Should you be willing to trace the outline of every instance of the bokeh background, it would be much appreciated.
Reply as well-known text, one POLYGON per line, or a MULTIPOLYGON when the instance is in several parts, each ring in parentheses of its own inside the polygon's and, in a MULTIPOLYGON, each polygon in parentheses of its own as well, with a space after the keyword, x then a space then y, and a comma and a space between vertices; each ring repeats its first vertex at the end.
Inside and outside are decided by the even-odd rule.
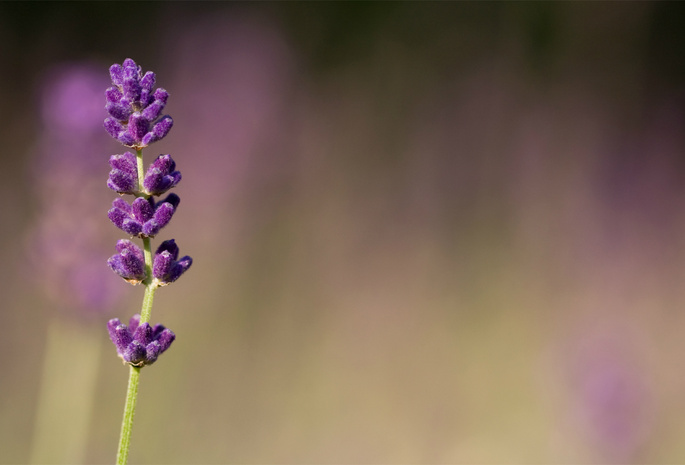
POLYGON ((121 235, 105 217, 114 194, 105 187, 109 155, 125 151, 101 129, 109 66, 131 56, 172 94, 166 109, 176 123, 169 136, 145 151, 147 163, 159 153, 171 153, 183 175, 180 210, 154 242, 173 237, 195 264, 176 284, 158 291, 152 317, 177 332, 177 341, 156 365, 143 371, 130 463, 264 464, 539 463, 685 463, 685 3, 373 2, 277 3, 123 2, 0 2, 0 209, 0 319, 0 463, 111 463, 115 456, 128 374, 107 338, 106 320, 138 312, 144 289, 121 282, 104 264, 121 235))

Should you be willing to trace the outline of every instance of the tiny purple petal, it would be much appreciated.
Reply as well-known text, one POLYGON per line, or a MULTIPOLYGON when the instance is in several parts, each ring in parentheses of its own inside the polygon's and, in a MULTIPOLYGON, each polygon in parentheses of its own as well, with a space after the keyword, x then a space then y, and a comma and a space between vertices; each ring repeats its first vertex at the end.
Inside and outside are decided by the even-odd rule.
POLYGON ((159 140, 165 137, 169 132, 173 125, 173 120, 170 116, 166 115, 158 122, 154 125, 152 132, 155 138, 155 140, 159 140))
POLYGON ((162 117, 162 119, 154 125, 153 129, 144 136, 142 140, 143 145, 148 145, 152 143, 160 140, 164 138, 169 132, 173 125, 173 120, 169 115, 162 117))
POLYGON ((124 96, 129 99, 135 102, 139 101, 141 96, 142 89, 139 82, 135 79, 124 78, 123 86, 124 96))
POLYGON ((133 202, 131 206, 131 211, 132 217, 142 224, 148 221, 153 217, 154 211, 152 201, 141 197, 137 197, 133 202))
POLYGON ((121 354, 126 348, 130 343, 132 339, 131 335, 125 325, 121 323, 119 319, 115 318, 108 322, 108 328, 111 341, 112 341, 117 349, 117 352, 121 354))
POLYGON ((168 275, 174 263, 173 255, 168 251, 164 251, 155 255, 153 262, 153 277, 159 280, 163 280, 166 275, 168 275))
POLYGON ((192 264, 192 258, 188 256, 185 256, 174 265, 164 281, 168 284, 173 282, 177 280, 183 273, 189 269, 192 264))
POLYGON ((149 323, 145 322, 145 323, 140 324, 133 334, 133 339, 139 342, 143 345, 146 346, 152 342, 153 338, 153 331, 149 323))
POLYGON ((130 58, 126 58, 122 64, 124 71, 124 77, 135 78, 140 80, 140 74, 141 70, 134 60, 130 58))
MULTIPOLYGON (((166 226, 168 224, 176 210, 176 205, 170 202, 162 202, 157 208, 154 213, 153 219, 162 227, 166 226)), ((178 198, 178 196, 175 197, 178 198)))
POLYGON ((120 103, 114 103, 110 102, 106 104, 105 108, 112 117, 120 121, 124 121, 128 120, 129 116, 132 114, 133 110, 128 106, 121 105, 120 103))
POLYGON ((145 276, 144 267, 144 262, 139 259, 136 254, 127 249, 120 253, 122 265, 126 267, 132 278, 143 278, 143 280, 145 276))
POLYGON ((107 327, 111 337, 115 328, 123 323, 117 318, 112 318, 114 319, 109 320, 107 324, 107 327))
POLYGON ((130 236, 138 236, 142 233, 143 228, 142 224, 134 219, 130 218, 126 218, 123 222, 120 228, 130 236))
POLYGON ((133 334, 140 324, 141 317, 140 314, 135 314, 130 318, 129 323, 129 329, 131 333, 132 334, 133 334))
POLYGON ((128 124, 128 132, 136 143, 142 142, 141 141, 148 131, 150 124, 148 120, 139 114, 134 113, 130 116, 128 124))
POLYGON ((158 118, 165 106, 160 102, 154 101, 142 111, 141 115, 149 121, 153 121, 158 118))
POLYGON ((125 130, 124 126, 118 121, 112 117, 108 117, 104 122, 104 126, 106 130, 110 135, 112 137, 116 139, 118 138, 119 134, 125 130))
POLYGON ((179 254, 179 248, 176 244, 174 239, 170 239, 165 241, 160 244, 156 251, 156 254, 159 254, 165 251, 169 252, 174 260, 176 260, 179 254))
POLYGON ((132 135, 125 131, 123 131, 115 138, 124 145, 130 147, 135 146, 136 142, 132 135))
POLYGON ((110 76, 113 84, 117 86, 121 86, 123 83, 123 68, 120 64, 115 64, 110 67, 110 76))
POLYGON ((120 254, 112 256, 107 262, 111 269, 120 276, 131 283, 137 283, 141 281, 145 278, 144 266, 144 262, 138 258, 135 254, 128 249, 121 251, 120 254))
POLYGON ((126 59, 124 62, 123 81, 122 88, 125 97, 135 102, 140 99, 142 88, 140 80, 140 68, 131 59, 129 63, 126 59))
POLYGON ((154 86, 156 79, 156 77, 154 73, 150 71, 147 71, 140 81, 141 87, 151 92, 154 86))
POLYGON ((107 186, 116 192, 122 194, 133 194, 137 192, 137 175, 135 178, 123 170, 115 169, 110 171, 107 186))
POLYGON ((123 250, 128 250, 135 254, 141 261, 144 260, 144 255, 142 250, 136 245, 131 241, 126 239, 122 239, 118 241, 117 240, 116 249, 120 254, 123 250))
POLYGON ((113 208, 108 211, 108 217, 115 226, 132 236, 136 236, 140 234, 143 228, 142 223, 136 216, 139 212, 140 206, 138 200, 142 200, 145 204, 149 202, 141 198, 135 200, 133 206, 129 205, 126 201, 121 198, 116 198, 113 202, 113 208))
POLYGON ((161 351, 160 353, 165 351, 169 348, 171 344, 175 339, 175 335, 172 331, 168 329, 164 329, 160 334, 156 340, 161 346, 161 351))
POLYGON ((131 213, 131 206, 124 199, 119 197, 115 199, 112 203, 113 208, 119 209, 121 210, 128 215, 132 214, 131 213))
POLYGON ((176 167, 176 163, 169 154, 162 154, 157 157, 153 162, 149 168, 157 168, 166 174, 168 174, 174 171, 176 167))
POLYGON ((149 237, 153 237, 158 234, 162 227, 156 220, 152 219, 144 224, 143 223, 142 232, 143 235, 149 237))
POLYGON ((145 278, 144 256, 142 250, 129 240, 118 240, 116 248, 119 253, 111 257, 107 262, 112 270, 126 280, 133 284, 137 284, 145 278))
POLYGON ((160 204, 166 203, 170 204, 176 209, 180 203, 180 198, 177 194, 173 193, 171 193, 162 201, 157 203, 160 204))
POLYGON ((137 160, 135 155, 131 152, 127 152, 123 154, 114 155, 110 156, 109 163, 112 168, 124 171, 137 178, 137 160))
POLYGON ((153 101, 152 92, 155 82, 155 74, 149 71, 148 70, 143 77, 140 82, 142 88, 141 93, 140 101, 142 106, 145 107, 149 105, 153 101))
POLYGON ((111 87, 107 89, 105 93, 106 97, 108 103, 119 103, 123 96, 122 92, 116 87, 111 87))
POLYGON ((162 351, 161 346, 156 340, 147 345, 146 350, 146 365, 150 365, 155 362, 162 351))
POLYGON ((123 359, 127 362, 135 366, 143 366, 145 363, 146 350, 144 346, 139 342, 134 340, 134 341, 130 343, 126 349, 123 354, 123 359))
POLYGON ((155 101, 159 101, 160 102, 164 105, 166 105, 169 96, 168 92, 165 89, 161 88, 157 88, 153 96, 155 101))
POLYGON ((153 331, 153 339, 155 340, 158 338, 162 331, 164 331, 166 328, 162 325, 158 323, 159 324, 154 325, 152 329, 153 331))
POLYGON ((115 226, 120 229, 123 227, 123 221, 130 217, 122 209, 118 208, 113 208, 108 211, 108 217, 115 226))

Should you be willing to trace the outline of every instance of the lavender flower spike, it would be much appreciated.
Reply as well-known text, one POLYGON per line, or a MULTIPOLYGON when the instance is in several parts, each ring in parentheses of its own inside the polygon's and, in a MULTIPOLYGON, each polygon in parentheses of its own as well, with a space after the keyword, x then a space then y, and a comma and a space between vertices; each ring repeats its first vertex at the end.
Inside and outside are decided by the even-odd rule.
POLYGON ((125 364, 129 364, 136 367, 150 365, 156 361, 160 354, 167 350, 175 339, 175 334, 170 330, 159 324, 152 327, 147 322, 140 325, 140 315, 136 314, 130 319, 128 327, 117 318, 110 320, 108 324, 109 335, 117 350, 119 356, 125 364))
POLYGON ((162 88, 154 89, 156 77, 152 72, 143 73, 140 67, 128 57, 121 65, 115 64, 109 68, 113 86, 106 90, 106 110, 110 114, 103 124, 108 133, 124 145, 135 149, 136 154, 129 152, 109 157, 111 169, 107 183, 109 188, 120 194, 129 194, 135 197, 131 203, 120 197, 114 200, 107 215, 112 223, 130 236, 142 239, 143 250, 128 240, 120 240, 117 244, 117 253, 107 261, 113 271, 132 284, 144 283, 145 291, 140 315, 134 315, 127 326, 117 319, 110 320, 108 324, 109 335, 121 359, 131 366, 117 459, 117 465, 126 465, 130 441, 141 367, 154 363, 162 352, 167 350, 175 338, 174 333, 161 325, 149 326, 150 316, 156 290, 177 280, 193 263, 188 255, 178 260, 179 250, 173 239, 163 242, 153 257, 151 239, 170 222, 180 202, 179 196, 171 192, 162 200, 155 199, 180 183, 181 175, 170 155, 159 155, 150 166, 147 173, 143 174, 143 148, 165 137, 173 125, 171 117, 162 114, 170 94, 162 88))
POLYGON ((144 280, 146 276, 145 272, 144 257, 143 251, 137 246, 129 240, 119 240, 116 245, 116 249, 119 253, 111 257, 107 262, 111 269, 129 283, 134 284, 138 284, 144 280))
POLYGON ((127 58, 122 65, 116 64, 109 68, 113 86, 105 91, 106 101, 105 108, 110 116, 104 123, 105 128, 110 135, 126 146, 140 149, 165 137, 169 132, 173 124, 171 117, 167 115, 160 117, 168 98, 168 92, 160 87, 153 92, 156 79, 154 73, 148 71, 143 75, 141 68, 132 59, 127 58))
POLYGON ((178 279, 192 264, 192 258, 186 255, 178 261, 179 249, 174 240, 172 239, 163 242, 157 249, 153 262, 153 276, 160 286, 168 285, 178 279))

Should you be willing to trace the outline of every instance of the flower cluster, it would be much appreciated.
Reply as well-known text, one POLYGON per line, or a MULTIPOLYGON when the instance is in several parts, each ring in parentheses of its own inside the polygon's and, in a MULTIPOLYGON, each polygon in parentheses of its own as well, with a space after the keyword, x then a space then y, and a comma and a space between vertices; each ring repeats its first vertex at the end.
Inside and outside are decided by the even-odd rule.
POLYGON ((161 87, 152 92, 155 84, 155 74, 148 71, 143 75, 140 67, 131 59, 125 59, 123 65, 115 64, 110 67, 110 74, 113 86, 107 89, 106 93, 107 103, 105 108, 111 116, 105 120, 105 128, 110 135, 126 146, 131 147, 142 148, 165 137, 169 132, 173 124, 171 117, 167 115, 160 117, 169 96, 168 92, 161 87))
MULTIPOLYGON (((178 260, 179 248, 172 239, 163 242, 158 248, 154 256, 152 270, 153 280, 152 285, 159 287, 167 285, 177 280, 192 264, 192 258, 187 255, 178 260)), ((130 240, 118 240, 116 248, 119 253, 111 257, 108 261, 109 267, 131 284, 139 284, 146 279, 144 252, 130 240)))
MULTIPOLYGON (((136 154, 128 152, 111 156, 109 162, 111 169, 107 183, 108 187, 119 194, 135 196, 130 203, 120 196, 114 200, 107 215, 112 223, 130 236, 142 239, 145 251, 128 239, 118 240, 116 247, 117 253, 106 262, 114 272, 131 284, 144 284, 149 291, 176 281, 193 263, 189 255, 179 259, 179 249, 173 239, 162 242, 152 257, 150 239, 170 222, 180 202, 180 197, 172 192, 163 199, 155 200, 158 196, 164 195, 181 181, 181 175, 169 154, 158 155, 143 175, 142 148, 165 137, 174 123, 169 116, 160 116, 168 98, 167 90, 159 88, 154 91, 155 75, 151 72, 142 73, 141 68, 131 59, 126 59, 122 65, 116 64, 109 68, 113 86, 106 90, 106 109, 110 116, 104 121, 104 127, 110 135, 124 145, 136 149, 136 154)), ((151 364, 174 340, 174 334, 160 325, 151 328, 147 322, 140 324, 140 316, 134 316, 128 328, 117 319, 109 321, 110 336, 124 362, 138 367, 151 364)))
POLYGON ((110 158, 110 166, 112 167, 107 184, 110 188, 120 194, 148 195, 161 195, 179 183, 181 179, 181 173, 175 169, 176 165, 170 155, 159 155, 156 160, 152 163, 143 179, 142 190, 139 190, 139 183, 137 169, 137 160, 135 154, 128 152, 118 155, 112 155, 110 158))
POLYGON ((108 212, 108 216, 112 222, 120 229, 132 236, 145 237, 153 237, 158 233, 160 229, 167 225, 171 219, 181 199, 177 195, 172 193, 167 196, 163 201, 155 202, 151 197, 147 199, 143 197, 138 197, 130 204, 120 197, 113 201, 113 208, 108 212))
POLYGON ((160 354, 167 350, 175 338, 175 334, 170 330, 159 324, 152 326, 148 323, 140 324, 140 315, 136 314, 130 319, 128 327, 117 318, 111 319, 108 323, 109 336, 116 348, 119 356, 125 364, 129 364, 138 367, 149 365, 155 362, 160 354))

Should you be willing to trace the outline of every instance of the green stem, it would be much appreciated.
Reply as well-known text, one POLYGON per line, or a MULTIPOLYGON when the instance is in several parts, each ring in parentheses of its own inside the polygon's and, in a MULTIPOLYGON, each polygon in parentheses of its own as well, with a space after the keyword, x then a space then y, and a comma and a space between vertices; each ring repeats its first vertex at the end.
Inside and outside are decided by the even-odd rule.
POLYGON ((117 456, 117 465, 126 465, 128 458, 131 435, 138 391, 140 368, 131 366, 124 414, 121 431, 119 448, 117 456))
POLYGON ((143 160, 142 149, 138 148, 140 149, 136 149, 137 168, 138 180, 138 191, 142 193, 144 189, 143 185, 144 175, 144 164, 143 160))
MULTIPOLYGON (((117 465, 125 465, 127 462, 138 390, 140 371, 141 367, 137 367, 131 366, 125 408, 121 431, 117 460, 117 465)), ((152 274, 152 255, 150 238, 144 237, 143 243, 146 277, 143 283, 145 286, 145 291, 140 316, 141 314, 140 324, 150 321, 152 306, 155 292, 158 286, 156 282, 154 282, 152 274)), ((136 149, 137 158, 138 189, 142 194, 144 171, 142 149, 136 149)))
MULTIPOLYGON (((147 322, 149 323, 151 315, 151 311, 155 292, 158 286, 153 282, 147 282, 142 305, 140 324, 147 322)), ((149 239, 145 239, 145 262, 147 276, 146 281, 150 281, 152 273, 151 270, 152 266, 151 253, 149 253, 150 247, 149 239)))

